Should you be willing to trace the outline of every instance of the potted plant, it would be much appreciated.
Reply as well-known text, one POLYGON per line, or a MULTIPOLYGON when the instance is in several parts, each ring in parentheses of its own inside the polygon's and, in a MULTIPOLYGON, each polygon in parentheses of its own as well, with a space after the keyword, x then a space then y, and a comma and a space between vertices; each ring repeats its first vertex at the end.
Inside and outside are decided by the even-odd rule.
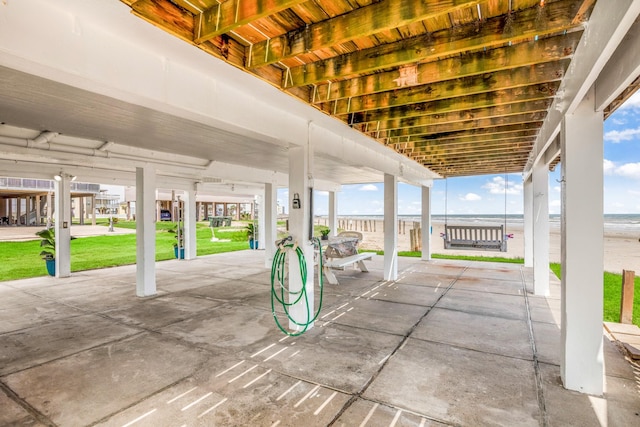
MULTIPOLYGON (((42 239, 40 243, 41 250, 40 255, 43 260, 45 260, 46 264, 47 271, 50 276, 55 276, 55 229, 52 227, 36 232, 35 234, 42 239)), ((71 235, 70 240, 74 240, 76 238, 71 235)))
POLYGON ((320 230, 321 235, 321 239, 324 240, 328 240, 328 236, 331 230, 327 228, 320 230))
POLYGON ((168 232, 176 234, 175 238, 177 242, 173 243, 174 251, 175 258, 180 259, 184 259, 184 230, 181 226, 168 230, 168 232))
POLYGON ((259 243, 256 237, 257 229, 252 221, 251 223, 248 223, 246 228, 247 230, 247 236, 249 240, 249 244, 251 249, 258 249, 259 245, 259 243))
POLYGON ((45 260, 47 271, 50 276, 55 276, 55 233, 54 228, 49 228, 36 232, 36 235, 41 238, 40 244, 41 250, 40 255, 43 260, 45 260))

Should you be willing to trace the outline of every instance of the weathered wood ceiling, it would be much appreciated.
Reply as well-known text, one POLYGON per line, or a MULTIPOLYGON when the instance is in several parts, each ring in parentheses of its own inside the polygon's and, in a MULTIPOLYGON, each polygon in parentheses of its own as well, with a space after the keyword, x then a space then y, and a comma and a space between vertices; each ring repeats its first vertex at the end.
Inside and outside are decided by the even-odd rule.
POLYGON ((133 13, 166 31, 280 88, 444 176, 460 176, 523 171, 532 146, 571 59, 596 0, 379 0, 120 0, 131 7, 133 13))

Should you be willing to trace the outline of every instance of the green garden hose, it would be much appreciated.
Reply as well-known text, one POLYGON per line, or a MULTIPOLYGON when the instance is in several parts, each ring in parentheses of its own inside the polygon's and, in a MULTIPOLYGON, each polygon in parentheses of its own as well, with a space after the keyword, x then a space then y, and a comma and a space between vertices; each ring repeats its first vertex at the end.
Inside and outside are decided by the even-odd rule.
POLYGON ((308 328, 317 318, 320 312, 322 306, 323 290, 322 265, 322 248, 318 239, 319 255, 319 271, 318 275, 319 279, 320 297, 317 311, 312 317, 306 288, 307 274, 307 268, 306 259, 303 252, 297 245, 289 244, 286 245, 280 244, 274 256, 271 273, 271 302, 272 314, 276 324, 281 331, 290 336, 298 336, 304 333, 308 328), (289 250, 293 250, 297 255, 301 276, 302 289, 298 291, 290 291, 286 284, 288 274, 287 267, 287 254, 289 250), (291 332, 285 329, 281 324, 276 314, 275 307, 275 301, 281 304, 288 319, 294 324, 303 328, 303 329, 296 332, 291 332), (303 298, 307 309, 307 318, 306 322, 299 322, 292 318, 289 312, 289 307, 299 303, 303 298), (295 297, 294 301, 288 302, 291 297, 295 297), (280 286, 277 290, 276 282, 280 286))

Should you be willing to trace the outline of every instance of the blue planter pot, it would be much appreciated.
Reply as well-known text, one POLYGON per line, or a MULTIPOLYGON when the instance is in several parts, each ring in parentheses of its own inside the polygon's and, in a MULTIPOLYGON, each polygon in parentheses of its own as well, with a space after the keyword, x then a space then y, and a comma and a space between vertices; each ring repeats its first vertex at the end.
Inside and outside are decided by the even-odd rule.
POLYGON ((186 249, 182 248, 174 247, 174 252, 175 258, 184 259, 184 250, 186 249), (178 253, 179 250, 179 255, 178 253))
POLYGON ((258 249, 259 243, 257 240, 251 239, 249 240, 250 248, 253 249, 258 249))
POLYGON ((50 276, 55 276, 55 259, 50 259, 52 260, 45 260, 47 271, 50 276))

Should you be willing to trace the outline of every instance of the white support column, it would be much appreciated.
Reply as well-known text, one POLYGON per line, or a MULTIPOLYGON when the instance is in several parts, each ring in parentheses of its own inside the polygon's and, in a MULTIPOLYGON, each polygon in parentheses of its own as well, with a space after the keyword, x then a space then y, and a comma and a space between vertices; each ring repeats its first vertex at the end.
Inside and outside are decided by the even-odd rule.
POLYGON ((175 190, 171 190, 171 200, 170 205, 171 215, 171 219, 174 223, 178 220, 176 210, 176 199, 175 190))
POLYGON ((85 223, 85 197, 82 196, 77 198, 79 205, 79 221, 80 225, 84 225, 85 223))
POLYGON ((252 216, 256 215, 257 210, 257 215, 256 219, 258 228, 256 237, 257 241, 256 249, 264 250, 265 246, 266 240, 266 235, 265 231, 266 227, 265 221, 266 219, 265 212, 264 191, 262 195, 256 195, 255 202, 251 204, 251 214, 252 216))
POLYGON ((46 202, 47 204, 47 227, 50 227, 53 216, 52 214, 55 210, 52 199, 53 196, 51 191, 50 190, 47 194, 46 202))
POLYGON ((421 200, 422 204, 421 221, 421 241, 422 251, 421 260, 431 260, 431 188, 427 186, 422 186, 421 200))
MULTIPOLYGON (((289 148, 289 196, 290 200, 289 213, 289 231, 294 241, 303 251, 307 267, 307 283, 302 283, 298 258, 293 251, 289 251, 289 289, 293 292, 300 291, 304 285, 307 289, 308 307, 303 298, 299 303, 290 307, 290 316, 299 323, 306 323, 308 319, 308 313, 314 314, 314 246, 309 242, 310 218, 309 176, 310 168, 309 161, 310 155, 308 146, 297 146, 289 148), (296 197, 299 203, 294 201, 296 197)), ((290 321, 289 328, 294 331, 303 330, 301 327, 290 321)), ((298 295, 290 295, 291 302, 296 299, 298 295)), ((308 329, 312 328, 314 324, 310 324, 308 329)))
POLYGON ((54 185, 55 195, 55 262, 56 278, 70 277, 70 250, 71 204, 70 187, 71 179, 70 175, 63 173, 59 173, 60 180, 56 180, 54 185))
POLYGON ((41 199, 40 195, 36 195, 35 198, 35 215, 36 225, 39 226, 41 225, 41 199))
POLYGON ((328 227, 330 230, 330 236, 335 236, 338 234, 337 229, 338 229, 337 212, 337 196, 335 191, 328 191, 328 227))
POLYGON ((561 247, 562 269, 561 377, 566 388, 595 395, 602 395, 604 383, 603 376, 603 222, 603 112, 594 110, 594 89, 592 88, 573 114, 565 116, 561 126, 562 164, 562 226, 561 247))
POLYGON ((197 255, 196 228, 196 193, 194 189, 192 189, 184 192, 184 210, 183 214, 184 226, 184 260, 190 260, 195 259, 197 255))
POLYGON ((533 195, 533 251, 534 285, 534 295, 546 296, 549 295, 549 239, 548 182, 548 166, 541 162, 533 167, 532 179, 533 195))
POLYGON ((277 238, 277 186, 275 182, 265 183, 264 196, 264 203, 263 207, 264 215, 264 242, 261 246, 265 248, 265 267, 271 267, 276 249, 275 242, 277 238))
POLYGON ((533 178, 531 177, 523 182, 523 199, 524 239, 524 263, 525 267, 533 267, 533 200, 533 178))
POLYGON ((13 217, 13 199, 11 198, 9 199, 8 200, 8 210, 9 224, 12 225, 13 225, 13 221, 12 223, 13 217))
POLYGON ((152 166, 136 167, 136 245, 137 249, 136 256, 136 295, 140 297, 150 296, 156 294, 155 260, 155 205, 155 196, 156 190, 155 186, 156 174, 152 166))
POLYGON ((16 199, 17 200, 16 211, 16 223, 19 227, 21 225, 22 207, 22 199, 19 195, 16 199))
POLYGON ((386 173, 384 176, 384 267, 383 274, 384 280, 396 280, 398 268, 397 251, 398 229, 397 198, 397 177, 386 173))
POLYGON ((90 202, 91 216, 91 222, 92 226, 95 226, 96 224, 96 200, 95 195, 92 195, 91 198, 90 202))

